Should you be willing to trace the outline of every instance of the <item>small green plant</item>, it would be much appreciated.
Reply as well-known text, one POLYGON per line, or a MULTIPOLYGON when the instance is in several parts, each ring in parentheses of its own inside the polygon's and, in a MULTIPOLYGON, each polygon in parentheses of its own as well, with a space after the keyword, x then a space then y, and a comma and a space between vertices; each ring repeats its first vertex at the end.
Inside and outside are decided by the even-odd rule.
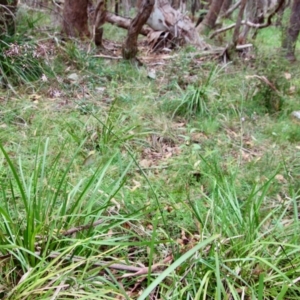
POLYGON ((5 39, 0 40, 0 84, 3 86, 13 86, 32 82, 42 78, 43 74, 50 74, 50 69, 46 66, 44 58, 46 50, 40 45, 38 43, 21 41, 23 40, 12 37, 8 37, 5 39))
POLYGON ((198 114, 202 116, 210 114, 209 103, 210 99, 212 99, 215 93, 215 89, 214 89, 213 85, 223 68, 219 68, 218 66, 213 66, 210 71, 207 77, 200 81, 199 86, 193 85, 188 86, 188 88, 179 104, 173 113, 173 117, 176 115, 183 115, 186 117, 190 118, 193 116, 198 114))
POLYGON ((259 81, 255 87, 255 92, 253 98, 254 102, 268 113, 277 113, 282 111, 291 83, 289 76, 289 67, 285 63, 275 59, 274 59, 267 63, 263 62, 257 67, 258 75, 253 76, 259 81))

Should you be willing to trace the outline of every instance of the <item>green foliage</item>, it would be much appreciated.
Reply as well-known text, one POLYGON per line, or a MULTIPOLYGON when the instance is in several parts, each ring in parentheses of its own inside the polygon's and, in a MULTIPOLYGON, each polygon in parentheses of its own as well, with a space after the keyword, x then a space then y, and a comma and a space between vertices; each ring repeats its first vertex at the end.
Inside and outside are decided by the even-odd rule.
POLYGON ((212 66, 207 76, 203 75, 199 79, 197 83, 188 85, 186 90, 183 94, 181 99, 176 101, 171 106, 175 105, 177 106, 173 112, 173 117, 177 115, 187 117, 185 118, 190 118, 196 115, 200 116, 207 116, 212 113, 210 106, 212 105, 211 103, 216 95, 216 91, 214 87, 214 84, 222 71, 222 69, 217 66, 212 66))
MULTIPOLYGON (((157 296, 166 299, 299 299, 299 213, 300 177, 298 121, 290 118, 290 111, 299 110, 298 71, 294 66, 288 67, 275 58, 269 61, 263 53, 257 52, 256 62, 220 65, 188 47, 162 65, 154 63, 151 67, 156 68, 156 78, 148 78, 147 68, 116 60, 107 60, 94 56, 96 50, 86 51, 87 45, 75 41, 56 44, 48 48, 49 59, 40 58, 42 69, 35 78, 39 79, 45 71, 43 62, 55 73, 56 80, 32 81, 30 87, 16 86, 14 95, 9 89, 0 90, 0 140, 1 144, 0 161, 0 298, 13 299, 144 299, 157 296), (139 269, 144 274, 135 274, 129 270, 114 269, 108 266, 116 263, 128 268, 155 265, 154 269, 139 269)), ((105 23, 105 34, 110 40, 112 34, 121 40, 120 31, 105 23)), ((30 34, 41 35, 34 30, 43 23, 33 18, 33 24, 19 23, 30 27, 30 34)), ((40 42, 28 42, 25 35, 17 45, 30 44, 29 55, 40 42)), ((27 81, 18 79, 18 73, 12 73, 6 78, 22 83, 27 81)), ((6 52, 11 42, 5 41, 6 52)), ((263 29, 272 33, 274 28, 263 29)))
POLYGON ((254 102, 258 105, 265 108, 266 112, 271 113, 275 113, 280 111, 283 109, 284 103, 287 97, 288 91, 290 84, 289 80, 285 77, 285 73, 287 73, 289 69, 287 65, 282 63, 279 60, 275 59, 273 60, 269 60, 267 64, 263 62, 258 66, 258 75, 263 77, 257 77, 260 79, 260 83, 256 86, 257 90, 253 97, 254 102))
POLYGON ((36 80, 41 79, 43 74, 49 74, 49 69, 45 64, 43 56, 44 56, 43 49, 39 47, 38 43, 26 42, 21 40, 17 38, 9 38, 0 40, 0 82, 2 86, 13 86, 21 84, 29 83, 36 80))

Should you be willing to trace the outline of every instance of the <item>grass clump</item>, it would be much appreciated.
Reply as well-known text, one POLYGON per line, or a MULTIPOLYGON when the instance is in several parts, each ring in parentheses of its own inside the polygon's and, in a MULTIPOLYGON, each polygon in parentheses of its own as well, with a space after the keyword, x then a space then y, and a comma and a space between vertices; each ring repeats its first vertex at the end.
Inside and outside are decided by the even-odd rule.
POLYGON ((32 82, 42 78, 43 75, 52 73, 50 70, 44 62, 45 51, 42 46, 36 43, 20 41, 17 39, 10 40, 10 39, 5 40, 1 39, 0 44, 0 82, 2 86, 7 86, 5 85, 13 86, 32 82))

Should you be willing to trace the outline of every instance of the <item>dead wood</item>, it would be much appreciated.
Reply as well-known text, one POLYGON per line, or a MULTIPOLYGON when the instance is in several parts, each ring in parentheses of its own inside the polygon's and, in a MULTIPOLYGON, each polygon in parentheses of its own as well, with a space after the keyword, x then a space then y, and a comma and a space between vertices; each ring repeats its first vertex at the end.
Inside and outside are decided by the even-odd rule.
POLYGON ((116 56, 104 55, 100 54, 98 55, 94 55, 91 57, 98 58, 108 59, 117 60, 122 59, 122 57, 120 56, 116 56))
POLYGON ((200 37, 194 25, 188 16, 184 15, 180 11, 173 9, 168 0, 156 0, 154 8, 148 20, 147 19, 147 24, 153 29, 157 31, 166 31, 170 32, 172 36, 176 39, 181 39, 186 43, 195 45, 203 49, 209 48, 208 46, 200 37))
MULTIPOLYGON (((131 272, 132 273, 127 273, 121 276, 121 278, 126 278, 136 276, 144 275, 149 273, 149 271, 152 272, 156 270, 160 267, 173 260, 173 256, 171 255, 165 258, 162 262, 158 263, 155 264, 149 267, 136 267, 131 265, 127 265, 119 263, 116 263, 104 261, 99 261, 91 263, 92 268, 93 267, 100 267, 118 270, 123 271, 131 272)), ((79 262, 86 263, 86 261, 91 259, 91 257, 88 258, 79 256, 67 255, 62 255, 62 253, 58 252, 52 252, 46 257, 48 258, 57 259, 55 258, 61 257, 62 260, 69 260, 75 262, 79 262)), ((35 255, 40 256, 41 254, 38 250, 37 252, 36 250, 35 255)))
MULTIPOLYGON (((168 38, 173 41, 177 43, 181 41, 183 43, 193 44, 203 49, 210 48, 199 36, 196 30, 194 25, 188 16, 184 15, 180 12, 172 8, 168 0, 155 0, 155 3, 150 15, 146 22, 146 24, 151 28, 142 27, 139 33, 146 36, 150 33, 157 31, 162 32, 159 34, 165 35, 169 33, 168 38)), ((109 23, 113 24, 121 28, 129 29, 132 20, 128 18, 120 17, 106 11, 105 21, 109 23)), ((141 5, 139 9, 142 9, 141 5)), ((150 41, 152 41, 150 36, 150 41)))
MULTIPOLYGON (((118 27, 125 29, 129 29, 132 19, 114 15, 113 13, 107 12, 106 11, 105 20, 105 21, 118 27)), ((139 33, 145 36, 147 36, 152 30, 152 29, 144 27, 142 27, 139 33)))
MULTIPOLYGON (((280 0, 275 10, 267 17, 267 21, 265 23, 261 24, 254 23, 246 20, 241 21, 241 25, 246 25, 253 28, 259 29, 268 27, 272 25, 272 19, 274 15, 279 12, 281 8, 284 4, 285 0, 280 0)), ((221 33, 229 30, 236 27, 237 23, 235 23, 230 25, 219 29, 213 32, 209 37, 210 39, 214 38, 217 35, 221 33)))
POLYGON ((220 15, 220 18, 226 18, 232 14, 234 10, 238 8, 240 6, 241 2, 241 0, 238 1, 233 5, 224 13, 220 15))
POLYGON ((83 225, 69 229, 63 232, 62 235, 65 236, 71 235, 78 232, 86 229, 91 229, 89 228, 95 227, 103 223, 103 220, 99 220, 95 221, 95 222, 91 224, 83 225))

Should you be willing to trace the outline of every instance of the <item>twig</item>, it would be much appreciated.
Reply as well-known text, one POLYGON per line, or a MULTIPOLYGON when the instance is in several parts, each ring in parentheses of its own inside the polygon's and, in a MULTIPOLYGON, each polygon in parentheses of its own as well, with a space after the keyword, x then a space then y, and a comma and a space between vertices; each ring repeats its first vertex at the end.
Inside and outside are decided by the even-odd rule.
POLYGON ((69 284, 65 284, 65 281, 64 281, 58 286, 57 286, 53 295, 50 300, 55 300, 62 289, 70 286, 69 284))
POLYGON ((115 56, 103 55, 99 54, 101 55, 94 55, 91 57, 98 58, 113 59, 119 60, 117 59, 124 59, 120 56, 115 56))
MULTIPOLYGON (((106 262, 100 261, 102 262, 98 262, 92 263, 92 266, 96 267, 100 267, 113 269, 123 271, 131 272, 132 273, 127 273, 121 276, 121 278, 124 278, 141 275, 148 274, 149 270, 149 267, 138 267, 116 263, 112 263, 106 262)), ((74 261, 72 262, 84 262, 88 259, 87 258, 79 256, 67 255, 62 257, 62 259, 74 261)), ((159 267, 171 261, 172 261, 173 257, 174 256, 170 255, 163 260, 163 262, 152 265, 150 268, 151 273, 159 267)), ((56 258, 62 255, 60 252, 52 252, 46 257, 51 258, 56 258)), ((36 255, 40 255, 42 253, 38 252, 35 252, 36 255)))
POLYGON ((246 76, 246 79, 256 78, 260 80, 266 84, 272 89, 280 95, 280 91, 278 91, 278 90, 273 83, 268 80, 265 76, 253 75, 248 75, 250 76, 246 76))
POLYGON ((246 48, 250 48, 253 47, 253 44, 249 43, 250 44, 238 45, 236 46, 236 50, 242 50, 246 48))
MULTIPOLYGON (((137 272, 141 270, 143 268, 132 266, 117 263, 113 263, 101 261, 100 262, 96 262, 92 263, 92 266, 97 267, 109 268, 124 271, 133 272, 137 272)), ((65 255, 61 257, 63 258, 61 259, 68 260, 75 262, 86 262, 87 258, 85 258, 85 257, 69 255, 65 255)), ((52 252, 46 257, 54 259, 62 255, 60 252, 52 252)), ((38 251, 34 253, 39 256, 42 253, 38 251)), ((91 259, 91 257, 90 257, 87 259, 91 259)))
MULTIPOLYGON (((139 268, 141 269, 133 274, 125 274, 120 277, 123 278, 124 278, 136 276, 148 274, 149 270, 149 267, 142 267, 144 268, 139 268)), ((162 263, 157 263, 150 267, 150 271, 152 272, 156 270, 159 267, 173 260, 173 256, 171 255, 164 259, 162 263)))
POLYGON ((83 225, 69 229, 63 232, 62 233, 63 236, 66 236, 71 235, 78 232, 86 229, 90 229, 91 227, 95 227, 99 225, 105 221, 103 220, 99 220, 95 221, 95 222, 91 224, 83 225))

